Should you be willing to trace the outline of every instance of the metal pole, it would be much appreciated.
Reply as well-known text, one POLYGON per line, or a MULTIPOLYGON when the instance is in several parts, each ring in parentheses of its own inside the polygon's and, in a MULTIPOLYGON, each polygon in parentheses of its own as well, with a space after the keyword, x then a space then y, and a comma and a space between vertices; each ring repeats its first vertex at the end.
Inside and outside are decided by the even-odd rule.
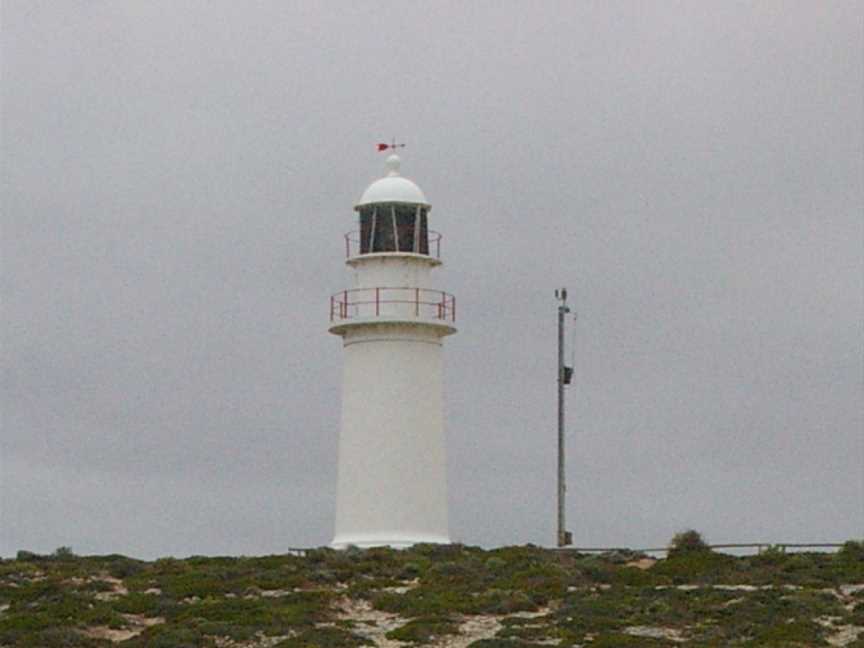
POLYGON ((568 534, 566 530, 565 513, 565 495, 566 491, 565 476, 565 442, 564 438, 565 420, 565 396, 564 392, 565 382, 564 347, 564 326, 565 316, 569 309, 566 304, 567 294, 566 289, 562 289, 555 293, 560 302, 558 309, 558 475, 557 546, 562 547, 568 544, 568 534))

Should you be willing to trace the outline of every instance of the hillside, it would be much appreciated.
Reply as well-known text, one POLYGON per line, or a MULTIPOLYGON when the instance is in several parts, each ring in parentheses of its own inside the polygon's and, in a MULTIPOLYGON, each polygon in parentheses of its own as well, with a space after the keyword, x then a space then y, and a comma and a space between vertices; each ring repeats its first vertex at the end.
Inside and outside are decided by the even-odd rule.
POLYGON ((626 552, 592 556, 525 546, 486 550, 458 545, 417 547, 406 551, 377 550, 336 552, 328 549, 311 550, 304 555, 171 559, 143 562, 117 555, 78 557, 64 548, 47 557, 20 551, 17 559, 0 561, 0 646, 52 647, 57 646, 149 648, 209 647, 321 647, 425 645, 482 648, 523 648, 554 645, 593 648, 629 647, 818 646, 864 647, 864 543, 850 541, 836 554, 766 552, 758 556, 735 557, 700 549, 679 551, 662 561, 626 552))

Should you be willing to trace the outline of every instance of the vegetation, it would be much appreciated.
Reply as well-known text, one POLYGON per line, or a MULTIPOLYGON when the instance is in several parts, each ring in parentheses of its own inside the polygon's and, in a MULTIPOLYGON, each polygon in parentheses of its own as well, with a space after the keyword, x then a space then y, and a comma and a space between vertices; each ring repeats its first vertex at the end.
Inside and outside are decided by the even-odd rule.
POLYGON ((691 529, 676 534, 671 541, 668 552, 668 556, 672 557, 690 553, 703 553, 711 551, 709 547, 698 531, 691 529))
POLYGON ((78 557, 67 547, 45 556, 21 550, 15 559, 0 560, 0 647, 168 648, 277 646, 281 648, 344 648, 397 640, 406 646, 435 645, 483 626, 470 648, 527 648, 551 645, 592 648, 672 646, 757 648, 834 645, 844 635, 847 648, 864 648, 864 541, 848 541, 838 553, 786 553, 775 548, 754 556, 738 557, 712 552, 697 531, 686 531, 673 537, 667 559, 655 561, 631 552, 589 555, 524 546, 486 550, 458 545, 421 545, 400 552, 387 549, 335 551, 319 548, 298 556, 164 558, 150 563, 116 555, 78 557))

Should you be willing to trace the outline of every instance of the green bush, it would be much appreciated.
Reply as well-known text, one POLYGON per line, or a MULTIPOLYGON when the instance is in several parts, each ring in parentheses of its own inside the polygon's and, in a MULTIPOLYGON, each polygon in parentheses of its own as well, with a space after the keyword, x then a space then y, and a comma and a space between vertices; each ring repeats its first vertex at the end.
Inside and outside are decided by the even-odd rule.
POLYGON ((123 579, 141 573, 145 568, 145 564, 141 561, 121 556, 112 556, 106 565, 108 573, 115 578, 123 579))
POLYGON ((165 611, 166 603, 170 605, 174 603, 172 599, 168 599, 157 595, 149 594, 145 594, 138 592, 130 592, 129 594, 118 598, 109 603, 117 612, 131 614, 139 614, 153 617, 162 615, 165 611))
POLYGON ((51 560, 66 561, 70 561, 75 560, 76 556, 70 547, 66 546, 61 546, 56 549, 50 556, 51 560))
POLYGON ((167 624, 152 626, 136 637, 122 643, 123 648, 215 648, 215 641, 211 638, 205 636, 199 629, 191 627, 180 627, 167 624))
POLYGON ((668 550, 667 557, 672 557, 684 554, 710 551, 709 546, 698 531, 690 529, 675 534, 670 542, 668 550))
POLYGON ((115 629, 121 628, 127 625, 126 619, 110 607, 103 603, 89 608, 84 611, 77 617, 76 622, 88 626, 106 626, 115 629))
POLYGON ((734 564, 736 559, 732 556, 708 551, 687 551, 673 554, 665 560, 660 561, 652 567, 652 573, 658 577, 666 576, 670 578, 674 584, 702 584, 728 582, 735 576, 734 564))
POLYGON ((397 614, 408 617, 428 617, 451 613, 466 614, 473 614, 477 608, 478 602, 469 590, 457 588, 447 588, 419 587, 404 594, 384 593, 374 593, 371 597, 371 602, 376 609, 397 614))
POLYGON ((412 620, 406 624, 385 634, 388 639, 412 643, 426 643, 433 639, 458 632, 458 626, 446 617, 426 617, 412 620))
POLYGON ((375 645, 369 640, 338 627, 325 627, 321 628, 312 628, 305 630, 295 637, 276 644, 275 648, 351 648, 375 645))
POLYGON ((625 634, 617 633, 603 634, 595 638, 593 642, 590 644, 592 648, 647 648, 653 646, 670 646, 670 643, 644 637, 636 637, 625 634))
POLYGON ((839 557, 844 560, 855 561, 864 561, 864 540, 858 541, 850 540, 845 543, 838 553, 839 557))
POLYGON ((523 641, 534 641, 548 643, 553 643, 560 638, 558 629, 553 622, 553 618, 540 617, 536 618, 509 617, 502 620, 502 627, 495 636, 499 639, 517 639, 523 641))
POLYGON ((183 606, 175 618, 177 622, 189 622, 195 620, 213 621, 243 627, 255 627, 269 634, 278 634, 297 627, 310 626, 316 622, 322 620, 327 610, 331 596, 326 593, 302 593, 275 599, 214 598, 183 606))
POLYGON ((543 598, 534 592, 518 590, 500 590, 494 589, 486 592, 477 597, 477 605, 473 612, 479 614, 490 614, 501 615, 527 611, 537 611, 538 605, 535 598, 543 598))
POLYGON ((752 645, 759 646, 776 646, 780 648, 789 648, 793 646, 809 647, 828 644, 822 638, 822 628, 812 621, 791 620, 793 621, 778 622, 760 630, 752 645))
POLYGON ((478 640, 468 645, 468 648, 544 648, 550 644, 544 643, 534 643, 523 641, 513 638, 508 638, 494 637, 496 638, 478 640))
POLYGON ((864 602, 856 604, 852 609, 850 615, 850 622, 855 625, 864 626, 864 602))
POLYGON ((90 638, 71 628, 51 628, 26 638, 19 638, 17 643, 7 644, 0 633, 0 643, 6 645, 23 646, 28 648, 107 648, 114 645, 109 641, 90 638))

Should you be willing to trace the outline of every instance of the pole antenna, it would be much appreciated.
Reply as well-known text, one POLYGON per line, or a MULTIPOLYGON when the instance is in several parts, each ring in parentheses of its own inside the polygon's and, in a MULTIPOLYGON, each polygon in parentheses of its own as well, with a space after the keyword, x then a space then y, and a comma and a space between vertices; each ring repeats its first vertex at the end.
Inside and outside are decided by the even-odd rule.
POLYGON ((558 393, 558 457, 557 500, 557 546, 562 547, 572 544, 572 533, 566 530, 565 507, 566 488, 565 475, 565 396, 564 389, 571 381, 573 368, 565 365, 564 357, 565 315, 571 311, 567 305, 567 291, 565 287, 555 291, 555 297, 559 301, 558 312, 558 377, 557 381, 558 393))

